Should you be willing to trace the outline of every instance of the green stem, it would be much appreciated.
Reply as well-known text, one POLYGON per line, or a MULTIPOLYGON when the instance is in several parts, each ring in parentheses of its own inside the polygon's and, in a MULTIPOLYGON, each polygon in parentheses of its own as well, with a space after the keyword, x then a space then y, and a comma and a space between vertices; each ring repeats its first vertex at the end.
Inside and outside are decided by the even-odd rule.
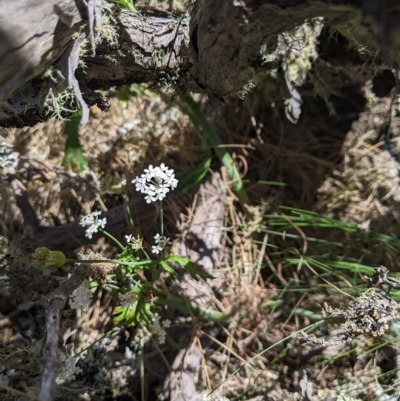
MULTIPOLYGON (((164 224, 163 219, 164 221, 163 214, 163 203, 164 202, 160 201, 160 235, 163 236, 164 236, 164 224)), ((163 260, 165 257, 165 253, 164 248, 161 252, 161 256, 163 260)))
POLYGON ((144 249, 143 247, 142 250, 142 251, 146 258, 150 261, 151 261, 151 259, 147 253, 144 249))
POLYGON ((130 207, 128 202, 126 196, 123 196, 125 209, 128 217, 128 223, 133 234, 135 228, 133 219, 130 207))
POLYGON ((109 238, 118 246, 119 246, 122 251, 124 251, 125 248, 116 238, 106 231, 100 228, 99 231, 109 238))
POLYGON ((97 263, 106 263, 122 265, 127 266, 139 266, 148 265, 152 263, 151 259, 147 261, 133 262, 126 262, 115 260, 106 260, 108 259, 102 260, 90 260, 70 259, 66 259, 65 263, 86 263, 90 264, 97 263))
POLYGON ((164 236, 164 231, 163 214, 163 203, 164 202, 160 201, 160 230, 161 230, 160 232, 161 236, 164 236))

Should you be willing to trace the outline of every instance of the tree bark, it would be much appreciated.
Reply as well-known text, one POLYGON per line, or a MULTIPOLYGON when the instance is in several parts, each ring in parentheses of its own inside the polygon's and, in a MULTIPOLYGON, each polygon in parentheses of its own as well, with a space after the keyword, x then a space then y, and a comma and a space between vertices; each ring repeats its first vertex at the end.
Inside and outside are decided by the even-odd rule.
MULTIPOLYGON (((318 0, 273 0, 261 2, 254 0, 197 0, 190 14, 174 15, 145 7, 138 12, 128 12, 111 5, 103 11, 107 23, 103 25, 100 34, 102 41, 97 47, 95 56, 80 54, 81 60, 86 65, 75 72, 85 101, 89 104, 96 104, 103 109, 107 109, 107 101, 96 90, 107 90, 112 87, 137 82, 173 85, 180 90, 206 93, 215 104, 223 103, 228 96, 235 96, 250 82, 269 68, 277 67, 263 61, 259 50, 263 47, 269 55, 275 48, 278 34, 292 29, 306 20, 324 16, 327 25, 348 24, 353 28, 352 33, 360 43, 372 49, 381 48, 383 57, 388 63, 400 61, 400 5, 394 0, 387 0, 384 5, 381 0, 318 0)), ((53 96, 56 89, 48 76, 44 79, 43 74, 51 68, 62 71, 62 55, 71 49, 77 34, 88 28, 86 10, 82 0, 16 0, 12 3, 5 1, 0 1, 0 126, 20 127, 48 119, 52 114, 44 105, 53 96)), ((61 114, 66 117, 70 111, 61 107, 61 114)))

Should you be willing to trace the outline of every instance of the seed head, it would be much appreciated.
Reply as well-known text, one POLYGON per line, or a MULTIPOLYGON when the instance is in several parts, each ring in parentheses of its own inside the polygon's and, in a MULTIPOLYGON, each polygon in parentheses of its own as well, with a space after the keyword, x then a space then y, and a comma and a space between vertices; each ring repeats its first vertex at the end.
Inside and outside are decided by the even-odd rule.
POLYGON ((63 266, 65 264, 66 258, 62 251, 52 251, 45 247, 36 248, 34 255, 32 253, 33 261, 33 268, 45 268, 54 267, 58 268, 63 266))

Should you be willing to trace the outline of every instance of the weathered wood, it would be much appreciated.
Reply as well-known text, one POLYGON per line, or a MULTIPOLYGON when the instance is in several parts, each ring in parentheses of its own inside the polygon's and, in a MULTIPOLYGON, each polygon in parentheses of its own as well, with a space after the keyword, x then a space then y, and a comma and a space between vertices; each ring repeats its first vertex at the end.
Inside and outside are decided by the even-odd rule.
MULTIPOLYGON (((327 0, 312 1, 306 0, 272 0, 263 2, 252 0, 197 0, 189 15, 175 15, 146 8, 136 12, 120 11, 116 5, 102 12, 110 14, 100 33, 103 42, 96 48, 96 56, 81 54, 86 67, 77 71, 77 76, 84 100, 90 104, 97 103, 102 109, 106 108, 106 101, 94 90, 136 82, 150 82, 158 84, 172 84, 184 91, 204 92, 217 103, 222 103, 228 96, 235 96, 261 72, 268 68, 268 63, 263 63, 260 54, 261 46, 270 54, 275 48, 278 33, 292 29, 306 20, 319 16, 324 17, 328 25, 348 23, 352 25, 354 33, 363 45, 376 50, 378 41, 387 62, 399 61, 400 6, 395 0, 387 0, 386 6, 374 0, 338 0, 333 3, 327 0), (379 3, 379 14, 375 9, 379 3)), ((4 0, 0 2, 0 126, 24 126, 45 120, 52 114, 42 106, 51 87, 50 78, 39 78, 51 66, 56 68, 62 54, 71 47, 75 35, 87 28, 85 8, 79 0, 17 0, 11 3, 4 0)))
POLYGON ((80 267, 73 272, 71 276, 52 293, 47 295, 46 320, 46 332, 45 341, 42 352, 43 354, 43 368, 40 381, 40 390, 38 399, 42 401, 52 401, 54 397, 58 367, 58 350, 60 338, 60 327, 61 313, 65 306, 69 297, 75 289, 80 286, 88 275, 88 271, 84 268, 80 267))
MULTIPOLYGON (((10 103, 4 106, 4 110, 15 108, 18 111, 32 102, 30 95, 34 98, 34 92, 30 93, 21 89, 23 85, 33 78, 39 76, 59 58, 71 43, 72 35, 80 29, 83 21, 81 16, 84 7, 77 8, 78 2, 67 0, 63 2, 56 0, 17 0, 12 2, 0 1, 0 101, 6 99, 18 89, 22 90, 26 98, 26 105, 21 103, 17 104, 10 103)), ((1 120, 5 117, 0 110, 1 120)))

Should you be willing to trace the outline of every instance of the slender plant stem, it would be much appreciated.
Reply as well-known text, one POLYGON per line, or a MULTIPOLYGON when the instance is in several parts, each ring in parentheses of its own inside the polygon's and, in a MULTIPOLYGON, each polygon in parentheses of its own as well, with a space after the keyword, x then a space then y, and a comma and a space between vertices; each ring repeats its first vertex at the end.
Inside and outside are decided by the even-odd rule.
POLYGON ((127 262, 116 260, 106 260, 108 259, 102 260, 94 260, 88 259, 90 260, 70 259, 66 259, 66 263, 85 263, 89 264, 98 263, 106 263, 122 265, 127 266, 137 266, 148 265, 152 263, 152 261, 150 260, 143 261, 137 262, 127 262))
MULTIPOLYGON (((164 224, 163 207, 163 203, 164 202, 160 201, 160 230, 161 236, 164 236, 164 224)), ((163 247, 161 254, 163 260, 165 257, 165 251, 163 247)))
POLYGON ((150 261, 151 259, 147 253, 144 249, 143 247, 142 250, 142 251, 146 258, 150 261))
POLYGON ((106 231, 102 229, 99 229, 99 231, 109 238, 118 246, 119 246, 122 251, 126 248, 116 239, 116 238, 106 231))
POLYGON ((128 200, 126 196, 123 196, 125 209, 128 217, 128 223, 133 234, 135 227, 131 211, 128 200))
POLYGON ((164 236, 164 224, 163 219, 164 221, 163 216, 163 203, 164 202, 160 201, 160 230, 161 236, 164 236))

